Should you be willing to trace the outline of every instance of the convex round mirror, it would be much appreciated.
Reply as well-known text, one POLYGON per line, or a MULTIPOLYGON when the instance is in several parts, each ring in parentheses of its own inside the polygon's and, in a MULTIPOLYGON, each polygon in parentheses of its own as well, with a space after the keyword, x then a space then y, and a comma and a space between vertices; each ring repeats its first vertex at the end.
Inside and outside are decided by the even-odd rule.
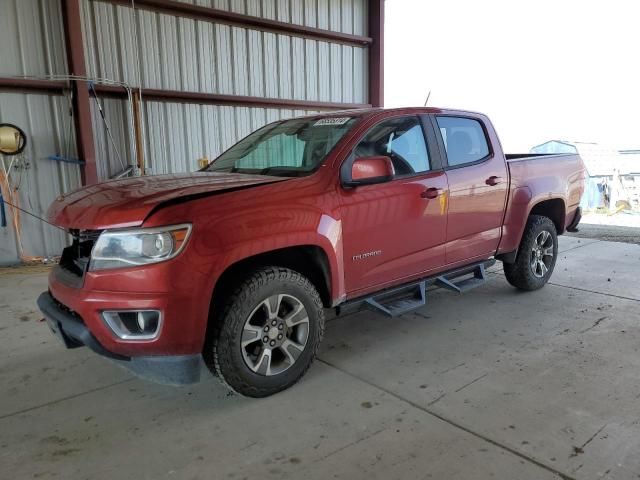
POLYGON ((27 141, 24 131, 15 125, 7 123, 0 123, 0 153, 6 155, 16 155, 21 153, 24 149, 26 147, 27 141))

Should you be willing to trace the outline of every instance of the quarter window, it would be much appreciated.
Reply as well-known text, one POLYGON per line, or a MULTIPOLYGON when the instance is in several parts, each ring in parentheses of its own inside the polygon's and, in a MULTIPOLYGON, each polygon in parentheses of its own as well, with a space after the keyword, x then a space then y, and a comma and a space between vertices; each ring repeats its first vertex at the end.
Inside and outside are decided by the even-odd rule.
POLYGON ((437 122, 446 149, 448 164, 450 166, 456 166, 475 162, 489 156, 489 148, 483 128, 479 121, 472 119, 459 117, 441 116, 437 116, 437 122))
POLYGON ((395 118, 383 121, 371 129, 357 146, 354 151, 355 158, 375 156, 388 156, 392 161, 397 176, 408 175, 424 172, 430 170, 429 158, 421 123, 418 118, 413 116, 395 118))

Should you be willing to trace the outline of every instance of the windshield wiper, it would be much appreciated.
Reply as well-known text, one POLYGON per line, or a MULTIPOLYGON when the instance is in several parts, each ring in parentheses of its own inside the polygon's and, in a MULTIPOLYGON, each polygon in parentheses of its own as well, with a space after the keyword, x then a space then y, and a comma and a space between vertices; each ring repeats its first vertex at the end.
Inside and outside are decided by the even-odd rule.
POLYGON ((264 168, 256 173, 259 175, 268 175, 273 173, 277 176, 298 176, 302 171, 294 168, 281 166, 275 166, 269 167, 264 168))
POLYGON ((235 167, 227 168, 207 169, 207 171, 214 172, 220 172, 222 171, 230 173, 235 173, 257 175, 267 175, 274 174, 274 176, 296 176, 304 172, 293 168, 278 166, 267 167, 262 169, 243 168, 235 167))

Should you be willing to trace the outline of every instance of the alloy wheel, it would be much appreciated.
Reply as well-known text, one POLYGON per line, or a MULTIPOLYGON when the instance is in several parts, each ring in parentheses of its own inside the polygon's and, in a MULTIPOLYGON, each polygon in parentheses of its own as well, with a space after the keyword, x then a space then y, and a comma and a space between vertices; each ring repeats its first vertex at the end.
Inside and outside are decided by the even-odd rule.
POLYGON ((294 296, 286 294, 276 294, 265 299, 252 311, 245 322, 242 333, 241 344, 243 358, 247 366, 254 372, 260 375, 269 376, 276 375, 285 371, 295 363, 304 350, 309 336, 309 318, 306 310, 302 302, 294 296))
POLYGON ((538 278, 543 278, 549 270, 553 261, 554 253, 554 244, 553 237, 550 232, 543 230, 538 235, 535 240, 531 253, 530 264, 533 274, 538 278))

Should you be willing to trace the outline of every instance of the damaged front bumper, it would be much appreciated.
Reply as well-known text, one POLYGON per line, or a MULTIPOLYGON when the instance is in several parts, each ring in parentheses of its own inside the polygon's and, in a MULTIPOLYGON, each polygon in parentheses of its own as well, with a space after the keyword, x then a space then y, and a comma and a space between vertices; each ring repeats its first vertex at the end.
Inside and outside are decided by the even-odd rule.
POLYGON ((86 326, 81 317, 60 303, 48 292, 44 292, 39 297, 37 302, 51 330, 67 348, 74 348, 86 346, 98 354, 108 358, 142 378, 163 384, 172 385, 183 385, 199 382, 201 366, 201 355, 197 354, 185 355, 127 356, 112 352, 101 344, 86 326))

